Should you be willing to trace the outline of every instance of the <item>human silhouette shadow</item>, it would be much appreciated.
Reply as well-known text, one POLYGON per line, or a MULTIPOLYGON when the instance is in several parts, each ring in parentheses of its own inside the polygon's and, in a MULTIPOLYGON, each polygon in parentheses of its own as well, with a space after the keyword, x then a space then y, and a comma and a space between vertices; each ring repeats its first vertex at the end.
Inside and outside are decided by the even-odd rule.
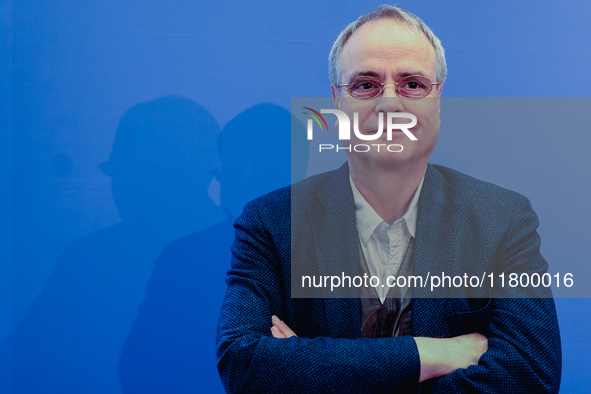
POLYGON ((208 198, 207 190, 219 161, 216 144, 220 131, 219 125, 208 111, 193 101, 179 96, 168 96, 135 105, 124 114, 119 123, 109 161, 101 164, 100 169, 112 179, 112 195, 121 219, 119 223, 92 233, 71 243, 59 257, 38 298, 3 346, 3 393, 116 393, 121 391, 116 369, 121 350, 143 297, 156 258, 166 244, 187 234, 225 220, 225 213, 208 198))
POLYGON ((220 200, 229 216, 229 220, 176 241, 167 246, 155 263, 153 274, 148 285, 147 293, 122 352, 118 370, 124 393, 169 393, 224 392, 217 372, 215 354, 215 331, 225 289, 225 275, 230 266, 230 247, 234 237, 233 221, 235 216, 241 213, 245 203, 261 195, 305 177, 308 160, 308 144, 303 127, 287 110, 272 104, 259 104, 240 113, 224 127, 220 141, 221 167, 216 176, 220 183, 220 200), (292 147, 299 153, 290 166, 290 151, 292 147))

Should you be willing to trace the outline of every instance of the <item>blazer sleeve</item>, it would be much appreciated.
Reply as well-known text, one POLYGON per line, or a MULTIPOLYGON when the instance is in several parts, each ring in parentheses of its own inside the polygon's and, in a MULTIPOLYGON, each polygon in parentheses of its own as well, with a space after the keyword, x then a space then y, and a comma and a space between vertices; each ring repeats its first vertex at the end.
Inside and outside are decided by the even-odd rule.
MULTIPOLYGON (((293 317, 287 316, 289 295, 287 286, 282 284, 289 283, 289 278, 281 278, 276 243, 283 241, 271 236, 261 220, 255 201, 247 205, 242 215, 235 223, 236 237, 232 249, 232 267, 227 275, 227 289, 219 320, 216 339, 218 370, 227 392, 391 392, 393 388, 417 390, 420 367, 418 351, 413 337, 373 339, 360 338, 352 339, 326 337, 277 339, 271 336, 271 317, 274 313, 289 323, 293 317)), ((290 231, 288 223, 282 227, 286 232, 284 242, 289 242, 290 231)))
MULTIPOLYGON (((537 288, 511 288, 505 279, 505 288, 496 285, 493 289, 488 309, 489 317, 487 331, 489 350, 480 358, 478 365, 463 369, 459 369, 451 374, 428 381, 421 384, 421 392, 444 393, 471 393, 475 392, 516 393, 558 393, 561 375, 561 350, 560 337, 554 301, 550 290, 541 286, 537 288)), ((548 264, 540 253, 540 238, 536 230, 538 226, 538 219, 529 202, 525 197, 520 196, 514 211, 513 217, 498 250, 494 273, 537 273, 541 275, 547 271, 548 264)))

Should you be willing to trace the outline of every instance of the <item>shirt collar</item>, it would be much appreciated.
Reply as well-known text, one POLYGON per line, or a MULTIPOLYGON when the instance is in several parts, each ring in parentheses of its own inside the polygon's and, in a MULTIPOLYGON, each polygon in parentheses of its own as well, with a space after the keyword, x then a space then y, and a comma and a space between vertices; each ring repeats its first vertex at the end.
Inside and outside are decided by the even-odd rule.
MULTIPOLYGON (((356 219, 359 236, 366 247, 370 238, 378 226, 383 223, 390 227, 377 213, 358 190, 353 181, 351 174, 349 172, 349 179, 353 195, 356 208, 356 219)), ((424 177, 423 177, 404 215, 395 222, 404 221, 411 236, 415 238, 416 229, 417 207, 420 194, 423 185, 424 177)))

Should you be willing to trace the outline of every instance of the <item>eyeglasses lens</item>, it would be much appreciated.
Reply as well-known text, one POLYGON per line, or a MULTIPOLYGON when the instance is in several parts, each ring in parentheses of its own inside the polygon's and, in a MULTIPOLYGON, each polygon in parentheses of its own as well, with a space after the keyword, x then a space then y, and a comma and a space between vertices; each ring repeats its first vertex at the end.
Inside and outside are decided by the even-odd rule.
MULTIPOLYGON (((377 78, 365 76, 359 76, 352 79, 348 85, 348 89, 351 96, 360 99, 371 99, 379 97, 383 94, 384 87, 381 81, 377 78)), ((421 76, 413 76, 406 76, 397 83, 397 92, 400 96, 415 99, 426 97, 432 91, 432 83, 428 78, 421 76)))

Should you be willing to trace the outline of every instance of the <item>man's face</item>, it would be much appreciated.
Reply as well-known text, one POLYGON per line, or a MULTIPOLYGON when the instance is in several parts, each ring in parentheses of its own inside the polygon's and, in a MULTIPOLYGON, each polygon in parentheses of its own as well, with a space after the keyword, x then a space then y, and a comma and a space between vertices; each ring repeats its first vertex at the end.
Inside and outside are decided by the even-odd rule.
MULTIPOLYGON (((347 113, 353 123, 353 112, 359 113, 359 129, 362 134, 374 134, 378 128, 378 115, 384 111, 384 132, 378 140, 370 141, 360 140, 351 132, 351 144, 401 144, 404 148, 402 152, 389 152, 382 147, 378 153, 375 146, 368 152, 346 152, 353 166, 378 165, 400 166, 411 165, 426 165, 428 158, 435 146, 440 128, 439 107, 439 99, 443 85, 434 86, 428 97, 420 99, 410 99, 398 96, 394 84, 385 84, 382 97, 368 100, 362 100, 350 97, 346 88, 331 86, 336 108, 347 113), (409 112, 417 117, 417 125, 409 130, 419 141, 411 141, 402 131, 392 133, 392 140, 387 141, 387 112, 409 112)), ((437 83, 435 53, 431 44, 423 33, 394 21, 386 19, 365 24, 351 36, 344 48, 341 59, 341 83, 348 83, 353 77, 366 75, 375 76, 382 82, 398 82, 407 75, 421 75, 437 83)), ((395 123, 409 123, 407 118, 394 118, 395 123)))

